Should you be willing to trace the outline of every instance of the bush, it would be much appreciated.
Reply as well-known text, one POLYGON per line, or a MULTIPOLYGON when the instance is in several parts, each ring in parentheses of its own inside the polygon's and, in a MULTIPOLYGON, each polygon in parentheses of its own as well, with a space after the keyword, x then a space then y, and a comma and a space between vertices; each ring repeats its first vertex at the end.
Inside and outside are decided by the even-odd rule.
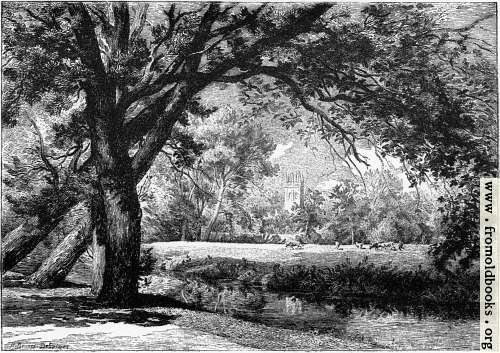
POLYGON ((170 196, 165 198, 160 198, 158 195, 148 196, 145 203, 142 208, 143 214, 141 226, 142 230, 142 242, 147 243, 162 241, 166 241, 193 240, 198 239, 201 233, 201 227, 206 221, 203 217, 199 217, 192 202, 185 197, 177 188, 168 188, 170 196))
POLYGON ((266 234, 250 232, 212 232, 209 239, 205 241, 212 242, 239 243, 263 244, 267 243, 271 243, 278 244, 284 242, 278 234, 266 234))
POLYGON ((275 212, 275 215, 263 218, 262 225, 262 232, 266 234, 283 234, 290 233, 294 230, 295 226, 293 222, 291 214, 288 211, 282 210, 275 212))
POLYGON ((474 261, 478 259, 480 254, 479 231, 479 189, 478 180, 469 184, 465 187, 455 196, 440 197, 442 215, 440 227, 441 234, 445 239, 436 246, 430 249, 430 253, 434 259, 434 264, 438 270, 447 272, 449 261, 458 256, 460 265, 463 269, 469 268, 474 261))
POLYGON ((152 251, 154 249, 150 248, 141 248, 140 258, 139 263, 139 275, 148 275, 152 273, 155 267, 157 260, 154 255, 152 251))
POLYGON ((429 227, 422 223, 419 223, 415 220, 411 219, 411 215, 404 212, 390 212, 387 216, 380 221, 374 231, 369 234, 369 240, 372 242, 402 242, 406 244, 413 243, 425 243, 425 241, 432 233, 429 227))
POLYGON ((479 303, 479 271, 464 271, 451 276, 432 270, 421 269, 410 271, 388 266, 376 266, 366 258, 355 266, 348 260, 333 267, 306 266, 302 265, 284 266, 278 264, 250 262, 244 259, 214 258, 207 257, 206 259, 190 260, 177 264, 173 270, 175 276, 188 281, 200 281, 211 286, 219 286, 220 283, 237 282, 242 284, 261 285, 264 290, 274 292, 294 292, 320 301, 331 299, 353 300, 376 299, 396 303, 404 303, 410 305, 421 305, 471 308, 479 303))
POLYGON ((312 266, 295 265, 290 267, 275 266, 272 275, 267 284, 267 288, 272 291, 288 291, 308 293, 318 295, 323 298, 327 296, 347 298, 348 297, 361 297, 382 298, 386 300, 414 302, 418 301, 439 304, 475 303, 479 301, 479 274, 475 272, 468 272, 453 276, 446 276, 438 272, 421 270, 413 271, 403 271, 399 269, 385 266, 377 267, 373 264, 368 264, 366 260, 354 266, 348 261, 331 268, 319 268, 312 266))
POLYGON ((227 281, 236 280, 247 283, 260 283, 262 275, 271 269, 271 265, 267 264, 257 263, 248 261, 244 258, 240 260, 231 258, 211 258, 209 255, 206 259, 188 259, 176 264, 171 269, 175 275, 181 278, 185 278, 201 280, 212 284, 222 280, 227 281))

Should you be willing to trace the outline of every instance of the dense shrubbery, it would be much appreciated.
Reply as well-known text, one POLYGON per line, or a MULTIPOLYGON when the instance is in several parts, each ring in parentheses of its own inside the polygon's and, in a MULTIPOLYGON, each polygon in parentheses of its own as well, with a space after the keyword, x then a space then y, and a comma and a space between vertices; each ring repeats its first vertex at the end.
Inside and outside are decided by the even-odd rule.
POLYGON ((194 260, 186 259, 174 265, 171 269, 173 273, 181 277, 201 280, 213 284, 221 280, 229 280, 227 281, 239 280, 245 283, 260 283, 262 275, 270 272, 272 268, 273 264, 250 262, 245 259, 240 260, 231 258, 216 258, 206 257, 208 258, 194 260))
POLYGON ((268 244, 271 243, 275 244, 279 244, 284 242, 278 234, 265 234, 261 233, 239 232, 230 233, 228 232, 214 232, 211 236, 207 241, 212 242, 238 243, 268 244))
POLYGON ((141 248, 139 267, 139 274, 142 275, 148 275, 152 273, 155 267, 157 260, 153 253, 153 249, 151 248, 141 248))
POLYGON ((176 275, 185 278, 195 279, 214 285, 220 281, 239 281, 250 284, 259 284, 269 291, 300 293, 323 299, 334 298, 348 298, 352 297, 381 299, 399 302, 441 304, 475 303, 479 301, 479 273, 472 271, 461 272, 453 275, 419 268, 418 270, 404 270, 387 266, 376 266, 365 259, 356 265, 346 261, 334 267, 323 267, 296 265, 290 266, 282 266, 278 264, 249 262, 244 260, 216 258, 206 259, 185 261, 177 265, 173 270, 176 275))
POLYGON ((403 270, 385 266, 378 267, 365 261, 355 265, 345 262, 332 268, 321 268, 301 266, 284 267, 278 266, 274 268, 273 275, 268 288, 275 291, 292 291, 317 294, 321 296, 344 297, 361 297, 382 298, 397 301, 409 301, 438 303, 439 304, 473 302, 479 302, 479 274, 472 272, 457 274, 453 276, 420 269, 415 271, 403 270))
POLYGON ((440 230, 444 239, 438 246, 430 249, 430 253, 433 255, 436 268, 440 270, 447 270, 448 259, 458 259, 459 265, 463 268, 468 268, 471 263, 479 258, 479 187, 478 182, 478 178, 467 185, 463 185, 459 193, 453 196, 449 195, 445 197, 441 197, 440 200, 448 211, 442 215, 441 220, 440 230))

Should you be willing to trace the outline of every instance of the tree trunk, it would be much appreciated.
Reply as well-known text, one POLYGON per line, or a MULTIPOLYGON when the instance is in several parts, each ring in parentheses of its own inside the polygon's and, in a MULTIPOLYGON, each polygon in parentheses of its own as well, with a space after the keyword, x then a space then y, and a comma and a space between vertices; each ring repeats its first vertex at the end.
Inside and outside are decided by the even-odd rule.
POLYGON ((2 274, 16 266, 15 265, 32 251, 40 241, 47 237, 50 232, 53 228, 47 226, 41 227, 40 226, 38 217, 32 217, 6 235, 2 240, 2 274))
POLYGON ((305 237, 308 241, 309 239, 309 237, 311 220, 310 216, 308 216, 305 229, 305 237))
POLYGON ((93 255, 92 287, 91 292, 93 295, 98 296, 102 291, 104 280, 105 260, 105 256, 107 229, 107 225, 104 201, 102 197, 103 193, 99 185, 95 185, 95 189, 96 193, 93 195, 92 214, 95 226, 92 239, 93 255))
POLYGON ((354 233, 354 226, 353 222, 351 218, 348 218, 350 225, 351 241, 351 245, 354 245, 355 244, 354 233))
POLYGON ((91 293, 97 296, 102 290, 104 281, 105 257, 105 246, 104 239, 98 239, 99 237, 96 229, 94 229, 93 236, 93 263, 92 282, 92 286, 91 293))
MULTIPOLYGON (((23 259, 43 240, 50 234, 64 217, 64 213, 61 216, 54 219, 47 223, 41 223, 38 217, 33 217, 28 220, 5 236, 2 240, 2 273, 3 273, 13 268, 17 263, 23 259)), ((71 213, 76 209, 82 207, 82 204, 78 204, 69 211, 71 213)))
POLYGON ((218 217, 222 203, 225 189, 225 185, 222 181, 218 194, 215 209, 213 214, 209 222, 205 231, 204 238, 205 242, 210 240, 210 236, 213 230, 213 227, 218 217))
POLYGON ((39 288, 51 288, 55 287, 62 281, 63 281, 72 268, 75 263, 85 251, 88 247, 91 241, 92 228, 88 210, 82 216, 80 223, 74 229, 51 253, 49 257, 45 260, 37 271, 30 276, 28 283, 39 288))
POLYGON ((186 241, 187 239, 187 221, 184 219, 183 218, 181 225, 181 241, 186 241))
POLYGON ((100 182, 102 188, 106 221, 106 236, 104 240, 104 257, 100 255, 101 247, 98 241, 98 252, 94 255, 97 260, 96 265, 101 266, 104 259, 102 288, 96 293, 99 301, 105 302, 111 305, 122 307, 128 307, 134 304, 138 291, 138 274, 141 232, 140 224, 141 218, 141 211, 136 189, 135 179, 130 169, 128 173, 120 173, 102 176, 100 182))

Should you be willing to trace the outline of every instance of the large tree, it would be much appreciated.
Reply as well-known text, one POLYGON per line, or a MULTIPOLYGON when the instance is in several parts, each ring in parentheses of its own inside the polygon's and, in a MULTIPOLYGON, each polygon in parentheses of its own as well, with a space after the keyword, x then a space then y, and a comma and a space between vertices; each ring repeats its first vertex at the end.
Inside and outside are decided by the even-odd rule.
POLYGON ((157 5, 153 9, 144 4, 130 8, 126 3, 77 3, 63 4, 28 3, 24 4, 4 4, 4 54, 7 63, 4 73, 9 83, 2 116, 6 123, 15 123, 17 102, 35 103, 44 93, 51 92, 51 106, 67 106, 69 98, 79 95, 85 98, 84 108, 73 115, 73 120, 84 126, 91 142, 90 164, 94 166, 98 181, 95 186, 101 215, 98 240, 104 252, 103 282, 98 294, 100 298, 121 305, 130 305, 136 293, 141 214, 136 187, 168 140, 175 123, 185 121, 185 114, 201 92, 216 82, 240 83, 247 104, 255 102, 279 115, 288 127, 300 119, 296 112, 304 112, 311 132, 320 133, 323 138, 343 147, 343 152, 335 151, 347 163, 364 160, 357 147, 357 141, 362 138, 381 148, 380 154, 391 154, 407 161, 416 183, 429 173, 438 178, 454 177, 472 162, 475 175, 495 173, 495 159, 482 142, 483 137, 493 146, 497 138, 492 129, 496 103, 495 84, 488 75, 495 70, 470 43, 486 45, 469 34, 471 30, 494 14, 482 14, 462 28, 445 28, 438 17, 424 5, 390 5, 370 6, 351 17, 349 8, 328 4, 301 5, 280 5, 280 12, 269 5, 243 5, 211 3, 157 5))
POLYGON ((144 176, 169 137, 175 123, 182 119, 190 101, 208 85, 248 62, 260 62, 263 52, 310 30, 312 26, 328 9, 328 5, 316 5, 291 11, 285 20, 277 20, 262 6, 251 9, 244 7, 215 3, 194 5, 194 9, 184 9, 172 4, 161 10, 165 17, 146 32, 147 5, 138 6, 132 21, 128 3, 112 3, 111 7, 98 3, 43 4, 6 5, 5 17, 9 24, 4 27, 4 53, 11 61, 8 72, 18 99, 9 100, 11 110, 19 98, 32 103, 45 91, 54 90, 54 99, 63 101, 73 94, 85 95, 85 105, 79 116, 90 133, 92 160, 98 178, 97 189, 102 203, 103 225, 100 238, 104 251, 103 282, 98 294, 100 299, 119 305, 131 305, 137 292, 141 213, 135 184, 144 176))

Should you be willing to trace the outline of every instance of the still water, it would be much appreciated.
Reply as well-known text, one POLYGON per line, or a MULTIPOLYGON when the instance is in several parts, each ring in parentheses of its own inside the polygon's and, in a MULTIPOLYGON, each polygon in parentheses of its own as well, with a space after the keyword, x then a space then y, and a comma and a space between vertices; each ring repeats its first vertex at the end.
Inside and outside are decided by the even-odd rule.
POLYGON ((200 309, 216 312, 271 326, 286 328, 301 331, 312 331, 375 344, 379 347, 396 350, 477 350, 479 346, 479 319, 476 308, 450 307, 443 308, 401 303, 383 303, 370 300, 348 300, 340 298, 320 298, 302 293, 271 293, 256 287, 243 287, 233 283, 221 284, 214 286, 194 281, 183 283, 179 281, 174 285, 172 279, 152 277, 149 289, 162 288, 163 293, 195 306, 200 309))
POLYGON ((393 308, 377 308, 376 306, 360 307, 349 304, 347 310, 343 303, 312 303, 294 296, 266 294, 267 303, 260 312, 250 313, 247 317, 252 320, 274 326, 293 328, 299 330, 315 330, 319 332, 331 332, 337 335, 370 342, 393 349, 412 350, 453 349, 473 350, 479 348, 479 320, 470 318, 466 319, 445 319, 436 315, 419 312, 403 311, 393 308))

